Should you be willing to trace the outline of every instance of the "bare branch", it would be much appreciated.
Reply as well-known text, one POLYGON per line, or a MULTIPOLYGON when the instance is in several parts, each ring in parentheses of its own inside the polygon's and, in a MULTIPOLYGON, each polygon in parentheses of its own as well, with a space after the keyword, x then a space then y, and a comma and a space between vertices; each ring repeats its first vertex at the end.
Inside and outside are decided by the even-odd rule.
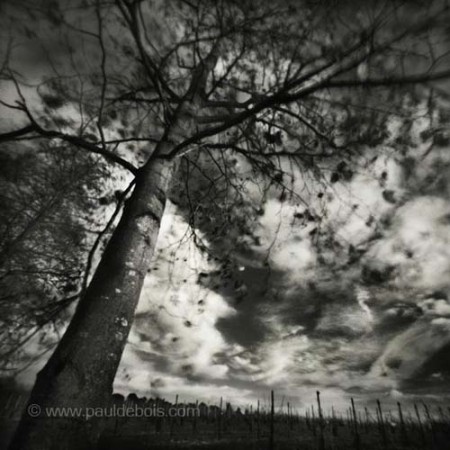
POLYGON ((331 88, 358 87, 356 86, 373 87, 384 87, 397 85, 420 84, 447 79, 450 78, 450 70, 433 73, 426 73, 400 77, 390 77, 374 79, 360 80, 356 79, 350 80, 334 80, 327 83, 322 87, 326 89, 331 88))
POLYGON ((15 140, 19 137, 24 136, 34 131, 35 131, 34 125, 29 125, 14 131, 4 133, 0 133, 0 142, 3 142, 15 140))
MULTIPOLYGON (((0 134, 0 142, 13 141, 18 137, 22 137, 32 132, 37 132, 41 137, 53 139, 52 138, 60 139, 77 147, 82 148, 92 153, 102 155, 106 159, 121 166, 135 175, 137 174, 138 170, 136 167, 129 162, 118 155, 105 148, 103 148, 91 143, 80 137, 67 134, 58 131, 42 129, 33 118, 33 122, 29 125, 21 129, 0 134)), ((32 136, 32 138, 36 138, 36 136, 32 136)))

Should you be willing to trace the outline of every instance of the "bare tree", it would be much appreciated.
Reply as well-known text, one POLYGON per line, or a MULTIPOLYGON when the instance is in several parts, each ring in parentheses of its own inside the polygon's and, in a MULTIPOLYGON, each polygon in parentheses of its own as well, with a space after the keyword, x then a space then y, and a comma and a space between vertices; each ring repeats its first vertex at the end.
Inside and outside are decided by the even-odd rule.
MULTIPOLYGON (((2 82, 11 94, 0 101, 14 116, 13 124, 0 135, 0 142, 37 139, 68 143, 79 150, 96 154, 134 176, 134 189, 69 326, 51 358, 39 374, 29 401, 43 408, 100 406, 107 401, 127 338, 146 272, 152 257, 173 174, 189 177, 188 164, 195 164, 198 153, 212 155, 222 169, 231 166, 233 153, 245 159, 257 171, 289 192, 283 169, 287 164, 314 169, 318 177, 329 177, 330 164, 324 172, 323 160, 338 166, 331 173, 330 183, 352 175, 340 162, 350 160, 362 145, 375 146, 383 140, 390 111, 407 111, 406 98, 422 97, 428 84, 450 77, 446 52, 448 11, 445 1, 428 3, 372 2, 358 6, 334 2, 290 1, 161 1, 119 0, 107 2, 99 1, 56 4, 17 2, 1 6, 12 27, 2 59, 2 82), (40 55, 32 73, 29 61, 32 53, 40 55), (23 20, 27 13, 34 22, 23 20)), ((80 421, 46 420, 44 412, 40 420, 24 415, 11 448, 23 449, 74 448, 94 441, 97 433, 80 421)))

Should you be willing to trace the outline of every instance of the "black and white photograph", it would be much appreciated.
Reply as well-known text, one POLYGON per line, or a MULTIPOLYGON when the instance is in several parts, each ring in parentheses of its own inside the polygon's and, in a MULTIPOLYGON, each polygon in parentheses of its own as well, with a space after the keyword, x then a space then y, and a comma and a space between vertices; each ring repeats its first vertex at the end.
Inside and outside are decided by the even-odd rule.
POLYGON ((0 450, 450 450, 450 0, 0 0, 0 450))

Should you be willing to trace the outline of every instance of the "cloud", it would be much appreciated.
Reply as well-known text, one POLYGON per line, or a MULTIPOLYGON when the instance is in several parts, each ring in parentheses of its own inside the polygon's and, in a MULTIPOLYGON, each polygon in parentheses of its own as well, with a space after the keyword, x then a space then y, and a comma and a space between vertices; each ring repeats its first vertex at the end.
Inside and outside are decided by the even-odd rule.
POLYGON ((131 345, 127 345, 114 385, 115 392, 121 393, 125 396, 132 392, 136 393, 140 396, 165 398, 170 401, 174 401, 177 394, 180 402, 199 400, 217 404, 221 397, 225 400, 238 404, 255 400, 253 389, 240 386, 233 386, 222 380, 206 379, 202 378, 196 379, 191 379, 182 374, 179 375, 167 368, 160 368, 153 357, 149 360, 143 359, 141 354, 131 345))
POLYGON ((450 319, 446 318, 436 318, 431 320, 423 319, 412 325, 404 332, 392 339, 381 356, 377 360, 371 369, 371 375, 407 380, 416 376, 427 362, 435 353, 444 348, 450 343, 450 319))
POLYGON ((388 266, 393 268, 392 284, 399 288, 414 287, 418 289, 437 289, 448 288, 450 284, 450 227, 446 219, 450 212, 450 202, 441 198, 427 196, 413 199, 398 209, 392 220, 392 225, 383 239, 379 239, 370 249, 366 257, 367 263, 381 271, 388 266))
POLYGON ((355 336, 367 333, 372 330, 372 324, 373 320, 371 315, 365 308, 356 308, 355 305, 350 305, 344 306, 337 304, 327 306, 315 330, 329 334, 346 335, 355 336))
MULTIPOLYGON (((176 214, 176 208, 169 203, 161 225, 160 236, 150 271, 145 281, 128 345, 121 365, 129 367, 131 355, 139 355, 139 359, 155 360, 171 374, 191 378, 200 377, 204 379, 223 379, 229 370, 227 366, 216 361, 216 354, 232 351, 233 346, 228 344, 216 327, 217 321, 222 318, 233 316, 236 312, 221 296, 198 282, 199 276, 217 269, 194 244, 192 231, 181 216, 176 214)), ((137 380, 130 379, 129 384, 143 390, 148 380, 138 371, 137 380)))

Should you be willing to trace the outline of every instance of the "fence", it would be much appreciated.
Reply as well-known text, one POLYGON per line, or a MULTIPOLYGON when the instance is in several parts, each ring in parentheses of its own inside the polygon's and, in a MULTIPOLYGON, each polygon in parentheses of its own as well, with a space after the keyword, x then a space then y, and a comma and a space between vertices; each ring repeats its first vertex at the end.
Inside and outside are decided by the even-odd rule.
MULTIPOLYGON (((233 447, 235 442, 245 443, 250 448, 285 449, 344 450, 396 450, 417 449, 450 450, 450 408, 443 405, 433 406, 421 402, 406 411, 399 401, 394 411, 386 410, 378 399, 373 407, 358 407, 351 397, 347 411, 337 413, 334 407, 325 408, 319 391, 316 392, 316 402, 301 413, 289 402, 277 407, 277 398, 272 390, 268 404, 258 401, 256 407, 236 408, 220 399, 219 405, 209 405, 200 402, 190 403, 181 403, 177 395, 174 403, 161 399, 144 399, 132 394, 126 398, 115 394, 110 402, 118 412, 119 408, 133 410, 146 408, 152 414, 142 415, 113 414, 100 418, 103 430, 102 439, 104 448, 127 448, 121 444, 122 438, 144 443, 140 448, 149 448, 149 442, 161 444, 159 448, 172 448, 181 447, 187 443, 202 442, 211 448, 219 442, 228 443, 233 447)), ((26 406, 27 396, 15 393, 0 393, 0 419, 3 424, 16 424, 26 406)), ((59 420, 56 415, 52 420, 59 420)))

